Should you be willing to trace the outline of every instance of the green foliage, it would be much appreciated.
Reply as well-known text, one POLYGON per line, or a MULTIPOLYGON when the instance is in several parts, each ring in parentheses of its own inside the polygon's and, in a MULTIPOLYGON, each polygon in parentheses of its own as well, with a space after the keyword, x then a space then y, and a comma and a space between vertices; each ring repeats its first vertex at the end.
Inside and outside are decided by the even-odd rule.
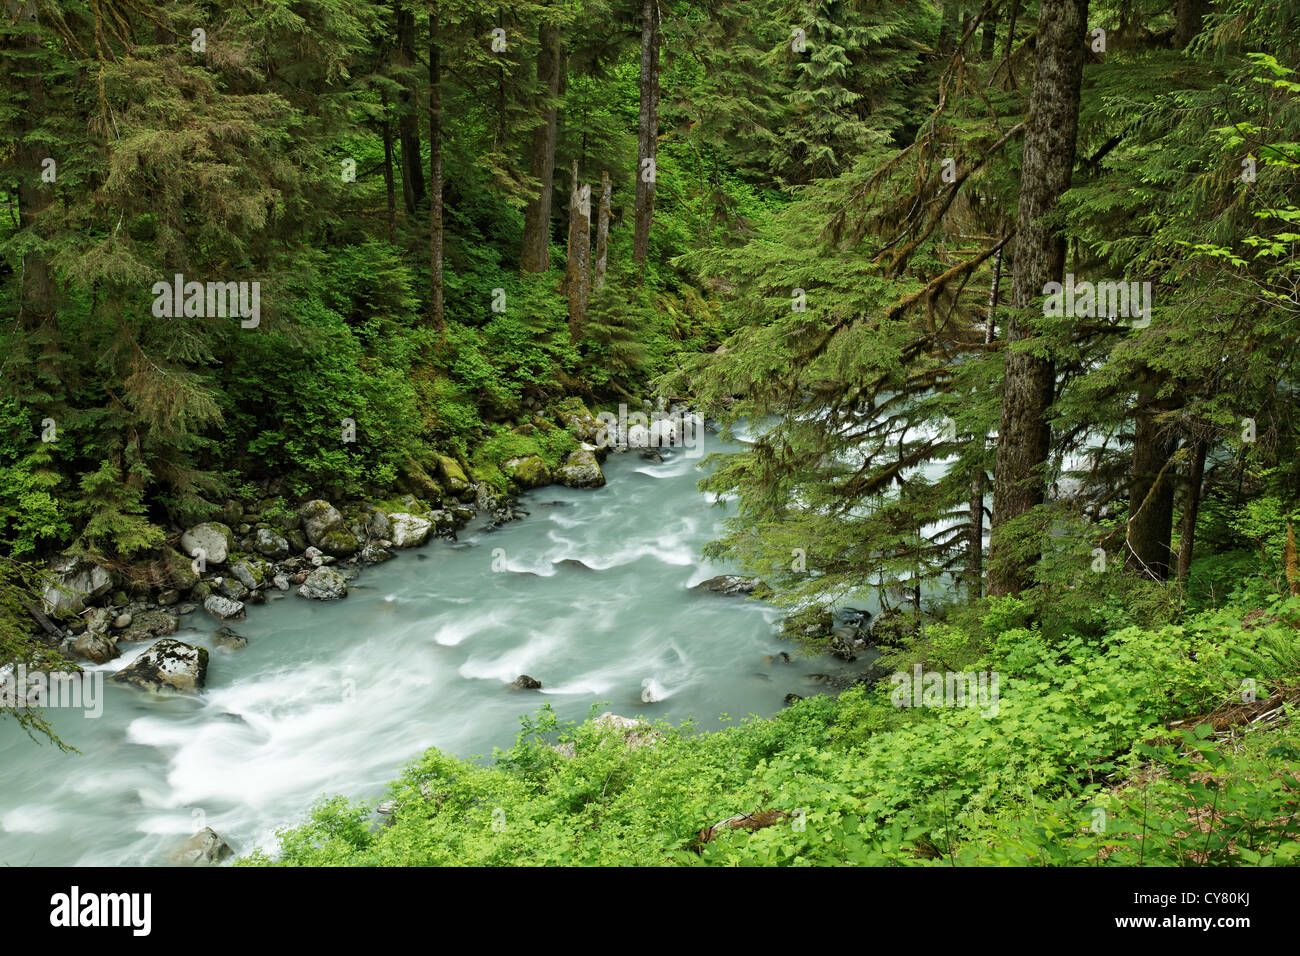
POLYGON ((947 664, 999 673, 996 714, 961 707, 901 708, 891 705, 888 686, 802 701, 773 717, 708 734, 657 724, 649 741, 591 723, 561 725, 548 708, 525 722, 515 746, 484 767, 431 750, 409 766, 387 795, 397 804, 392 826, 369 825, 368 806, 334 799, 318 806, 305 824, 284 831, 274 859, 258 853, 249 862, 300 865, 729 865, 1076 863, 1285 863, 1300 853, 1293 808, 1297 727, 1248 734, 1244 749, 1220 756, 1217 743, 1196 738, 1191 752, 1158 742, 1166 721, 1231 702, 1244 677, 1294 686, 1300 654, 1296 625, 1300 601, 1281 602, 1267 622, 1243 626, 1239 614, 1218 610, 1169 627, 1125 627, 1098 638, 1048 642, 1039 629, 1021 626, 1027 607, 1005 599, 991 602, 984 616, 985 636, 946 633, 932 637, 936 653, 959 651, 947 664), (701 845, 697 833, 721 820, 760 810, 782 810, 792 816, 760 830, 722 830, 701 845), (1207 833, 1187 824, 1190 814, 1210 803, 1217 815, 1207 833), (1096 806, 1106 809, 1107 827, 1095 834, 1088 829, 1096 806), (572 758, 555 749, 556 743, 572 747, 572 758), (1201 777, 1209 768, 1222 784, 1201 777))

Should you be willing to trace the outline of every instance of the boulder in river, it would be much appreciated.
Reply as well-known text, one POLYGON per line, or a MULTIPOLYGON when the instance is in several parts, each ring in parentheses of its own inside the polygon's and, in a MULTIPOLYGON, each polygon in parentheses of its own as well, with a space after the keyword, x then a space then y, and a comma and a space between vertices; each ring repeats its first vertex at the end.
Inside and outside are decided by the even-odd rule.
POLYGON ((246 612, 244 604, 238 601, 217 595, 211 595, 204 600, 203 606, 205 611, 222 621, 236 621, 243 620, 246 612))
POLYGON ((541 689, 543 683, 527 675, 520 675, 509 685, 513 689, 521 689, 534 690, 541 689))
POLYGON ((247 639, 230 628, 223 626, 216 631, 213 642, 216 647, 223 650, 235 650, 245 647, 248 643, 247 639))
POLYGON ((50 569, 53 573, 53 578, 41 595, 47 613, 67 612, 78 614, 88 605, 111 591, 115 581, 110 571, 85 556, 65 553, 51 562, 50 569))
POLYGON ((299 512, 304 532, 311 545, 328 554, 343 557, 353 554, 361 547, 354 534, 348 528, 341 513, 328 502, 319 499, 306 502, 299 512))
POLYGON ((172 691, 186 693, 194 693, 204 686, 208 664, 208 652, 204 649, 170 638, 164 638, 146 650, 127 666, 112 677, 112 681, 126 684, 153 691, 172 691))
POLYGON ((307 576, 298 590, 298 594, 303 597, 315 600, 331 600, 345 598, 348 592, 347 584, 343 575, 333 568, 323 566, 315 569, 307 576))
POLYGON ((169 856, 174 864, 182 866, 208 866, 217 864, 233 855, 234 850, 211 828, 206 827, 172 850, 169 856))
POLYGON ((220 522, 204 522, 185 531, 181 539, 182 550, 191 557, 201 556, 207 564, 220 564, 226 561, 229 551, 233 544, 233 533, 228 526, 220 522))
POLYGON ((585 444, 577 450, 569 454, 566 460, 555 473, 555 478, 559 483, 572 488, 597 488, 605 485, 605 479, 592 446, 585 444))
POLYGON ((690 590, 701 591, 708 591, 726 595, 749 594, 761 587, 765 586, 761 580, 756 577, 748 577, 724 574, 713 577, 693 586, 690 590))
POLYGON ((388 537, 394 548, 411 548, 420 546, 425 543, 433 529, 434 525, 430 519, 407 513, 397 512, 388 515, 389 533, 388 537))

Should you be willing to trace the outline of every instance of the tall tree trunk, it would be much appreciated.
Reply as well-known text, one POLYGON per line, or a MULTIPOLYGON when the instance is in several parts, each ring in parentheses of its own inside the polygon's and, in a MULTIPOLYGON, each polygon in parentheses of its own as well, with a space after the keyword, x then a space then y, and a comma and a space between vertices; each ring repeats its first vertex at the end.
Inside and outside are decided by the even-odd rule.
POLYGON ((980 59, 984 61, 989 61, 994 57, 997 31, 1000 19, 1000 13, 995 2, 982 23, 980 59))
POLYGON ((1182 512, 1180 530, 1180 545, 1177 564, 1177 576, 1180 581, 1185 581, 1188 576, 1193 555, 1196 525, 1198 515, 1207 449, 1207 442, 1203 439, 1196 439, 1192 444, 1187 487, 1182 512))
POLYGON ((555 151, 557 134, 558 106, 556 99, 559 95, 562 64, 559 29, 544 23, 539 29, 539 49, 537 65, 537 77, 549 100, 543 111, 543 121, 534 132, 530 160, 530 176, 539 183, 539 195, 529 201, 525 210, 524 235, 521 256, 521 270, 528 272, 545 272, 549 267, 550 222, 554 181, 555 151))
POLYGON ((1209 0, 1176 0, 1175 17, 1174 48, 1180 50, 1185 48, 1201 31, 1203 24, 1203 19, 1210 7, 1209 0))
POLYGON ((572 184, 570 198, 566 277, 566 291, 568 299, 569 323, 571 341, 576 342, 581 335, 590 289, 590 230, 591 220, 589 184, 580 184, 578 176, 579 170, 578 163, 575 159, 572 165, 572 184))
POLYGON ((416 31, 414 11, 407 6, 405 0, 396 0, 397 46, 396 64, 402 69, 402 90, 399 96, 400 111, 398 121, 404 202, 408 214, 414 214, 418 206, 423 203, 426 195, 421 155, 420 136, 413 77, 411 73, 415 63, 415 47, 416 31))
POLYGON ((1158 384, 1150 381, 1142 387, 1136 414, 1132 470, 1130 481, 1130 513, 1126 531, 1125 565, 1160 580, 1167 579, 1171 564, 1171 541, 1175 484, 1170 459, 1176 449, 1176 441, 1167 429, 1162 429, 1158 420, 1159 413, 1172 407, 1170 402, 1155 399, 1158 384))
POLYGON ((384 152, 384 176, 387 205, 388 227, 388 235, 390 243, 396 244, 396 209, 395 186, 393 167, 393 141, 392 126, 388 111, 388 101, 386 92, 381 95, 381 102, 384 112, 381 129, 384 152))
POLYGON ((1016 350, 1013 344, 1032 336, 1029 310, 1047 282, 1062 279, 1066 249, 1063 235, 1044 221, 1070 183, 1076 147, 1082 66, 1088 0, 1042 0, 1037 31, 1035 71, 1024 143, 1013 267, 1013 307, 1006 331, 1007 348, 996 461, 989 561, 989 594, 1011 594, 1027 586, 1037 557, 1035 546, 1021 534, 1011 535, 1007 526, 1043 502, 1051 433, 1046 415, 1054 394, 1054 364, 1051 358, 1016 350))
POLYGON ((655 184, 654 180, 657 151, 659 83, 659 14, 657 0, 643 0, 640 70, 640 109, 638 119, 638 160, 636 182, 633 248, 633 260, 644 276, 655 197, 655 184))
MULTIPOLYGON (((25 135, 14 147, 19 227, 39 233, 42 216, 54 200, 56 185, 43 179, 46 158, 51 158, 49 148, 25 135)), ((45 254, 38 249, 27 249, 22 256, 20 297, 18 307, 22 327, 28 330, 37 329, 54 319, 54 279, 45 254)), ((20 56, 27 75, 18 83, 26 99, 18 106, 18 123, 25 133, 35 132, 47 113, 45 79, 37 65, 41 60, 42 40, 37 32, 24 32, 20 39, 10 36, 4 44, 20 56)), ((34 23, 40 18, 35 2, 27 2, 13 12, 16 21, 34 23)), ((59 170, 57 164, 54 168, 56 177, 59 170)))
POLYGON ((603 287, 607 270, 608 252, 608 238, 612 208, 611 181, 609 173, 606 171, 602 173, 602 190, 598 215, 597 236, 593 267, 593 288, 597 290, 603 287))
POLYGON ((429 118, 430 174, 429 180, 430 192, 430 321, 433 328, 440 331, 445 327, 443 296, 443 183, 440 35, 439 11, 436 3, 430 10, 428 19, 429 35, 429 65, 430 103, 429 118))
MULTIPOLYGON (((983 455, 987 445, 987 434, 978 434, 971 437, 979 444, 979 463, 972 481, 970 505, 970 528, 967 547, 967 573, 969 596, 977 601, 982 595, 984 512, 984 502, 987 486, 987 476, 983 460, 983 455)), ((985 344, 990 345, 995 339, 995 324, 1002 268, 1003 250, 996 252, 986 320, 985 344)))

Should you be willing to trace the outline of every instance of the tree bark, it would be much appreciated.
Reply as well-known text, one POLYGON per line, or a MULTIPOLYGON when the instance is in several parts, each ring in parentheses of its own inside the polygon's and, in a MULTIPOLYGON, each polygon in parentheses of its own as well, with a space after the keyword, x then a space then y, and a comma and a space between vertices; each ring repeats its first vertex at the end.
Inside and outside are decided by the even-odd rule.
MULTIPOLYGON (((987 476, 983 461, 983 454, 987 446, 987 434, 978 434, 971 437, 980 445, 979 463, 972 481, 970 505, 970 527, 967 549, 967 569, 968 589, 972 599, 977 600, 982 596, 983 584, 983 558, 984 502, 987 486, 987 476)), ((1003 250, 999 249, 996 255, 986 318, 985 345, 991 344, 996 337, 995 324, 1002 266, 1003 250)))
POLYGON ((593 287, 596 291, 603 287, 607 270, 608 250, 608 238, 612 208, 611 181, 609 173, 606 171, 602 173, 602 190, 598 216, 597 235, 593 267, 593 287))
POLYGON ((995 5, 984 19, 981 29, 981 44, 980 59, 986 62, 994 58, 995 52, 996 36, 1001 14, 995 5))
POLYGON ((1196 439, 1192 446, 1187 487, 1182 512, 1180 530, 1180 545, 1177 563, 1177 576, 1180 581, 1185 581, 1188 576, 1193 555, 1196 525, 1198 515, 1207 449, 1207 442, 1203 439, 1196 439))
POLYGON ((1147 384, 1142 388, 1135 420, 1132 473, 1130 480, 1130 511, 1126 531, 1125 565, 1162 581, 1167 579, 1171 564, 1171 542, 1175 485, 1170 459, 1176 449, 1176 440, 1158 421, 1159 413, 1171 407, 1169 402, 1155 400, 1156 384, 1147 384))
POLYGON ((415 46, 416 32, 414 11, 406 6, 405 0, 396 0, 397 46, 396 63, 402 71, 402 91, 399 95, 400 112, 398 122, 404 203, 408 214, 413 214, 426 197, 426 192, 421 157, 420 136, 413 77, 411 71, 415 63, 415 46))
POLYGON ((578 162, 574 160, 572 166, 572 184, 570 198, 566 277, 566 291, 568 299, 569 323, 571 341, 577 342, 581 334, 589 296, 591 278, 590 271, 590 185, 578 182, 578 162))
POLYGON ((539 183, 539 195, 528 202, 525 210, 524 235, 521 256, 521 269, 526 272, 543 273, 549 268, 549 247, 558 115, 557 98, 559 94, 562 61, 559 30, 553 26, 544 23, 539 29, 539 49, 537 67, 538 82, 544 87, 549 101, 542 112, 542 122, 534 132, 530 160, 530 176, 539 183))
POLYGON ((1184 49, 1201 31, 1203 24, 1203 19, 1210 7, 1209 0, 1177 0, 1175 12, 1175 20, 1174 45, 1175 49, 1184 49))
MULTIPOLYGON (((25 136, 14 147, 14 168, 18 171, 16 187, 20 229, 41 233, 42 215, 54 200, 56 183, 43 181, 44 161, 49 155, 48 147, 25 136)), ((45 255, 38 250, 27 250, 22 257, 19 314, 23 329, 34 330, 54 320, 54 279, 45 255)), ((26 98, 18 107, 18 124, 25 134, 36 131, 47 112, 45 81, 41 71, 34 65, 40 62, 42 47, 40 35, 34 32, 23 32, 21 41, 15 42, 12 38, 6 43, 26 56, 26 74, 19 84, 26 98)), ((17 18, 37 22, 39 15, 36 4, 28 3, 18 8, 17 18)))
POLYGON ((381 97, 381 103, 384 109, 384 117, 382 121, 381 131, 384 151, 384 176, 387 205, 388 227, 388 236, 390 243, 396 244, 396 208, 395 183, 393 169, 393 138, 391 121, 388 114, 387 94, 383 93, 381 97))
POLYGON ((430 321, 433 328, 441 332, 445 327, 443 296, 443 181, 440 24, 437 4, 431 8, 428 19, 429 33, 429 69, 430 99, 429 122, 430 164, 430 294, 430 321))
POLYGON ((1011 594, 1028 586, 1037 557, 1036 546, 1009 532, 1008 525, 1043 502, 1050 441, 1047 413, 1053 397, 1055 378, 1053 358, 1014 349, 1014 344, 1032 336, 1029 310, 1047 282, 1062 279, 1066 248, 1063 236, 1044 221, 1069 185, 1075 156, 1083 54, 1088 0, 1042 0, 1037 34, 1035 71, 1024 145, 1013 269, 1013 307, 1006 331, 1007 348, 995 473, 989 564, 989 594, 1011 594))
POLYGON ((643 279, 648 252, 650 230, 654 210, 655 186, 654 178, 657 153, 659 83, 658 79, 660 34, 657 0, 643 0, 640 72, 640 109, 638 119, 638 158, 636 182, 633 248, 633 261, 641 271, 643 279))

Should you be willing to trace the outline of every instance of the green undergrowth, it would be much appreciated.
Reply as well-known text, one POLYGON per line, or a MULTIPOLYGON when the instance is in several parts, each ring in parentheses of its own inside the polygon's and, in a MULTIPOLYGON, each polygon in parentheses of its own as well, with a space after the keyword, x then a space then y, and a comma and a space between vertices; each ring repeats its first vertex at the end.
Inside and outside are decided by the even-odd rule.
POLYGON ((333 797, 314 806, 306 823, 283 831, 276 854, 253 853, 246 865, 697 865, 1282 864, 1295 862, 1300 845, 1294 814, 1300 765, 1300 729, 1285 702, 1268 719, 1251 722, 1271 697, 1281 703, 1300 680, 1300 600, 1287 598, 1262 607, 1209 609, 1172 625, 1122 627, 1095 637, 1046 637, 1004 601, 985 604, 982 622, 963 638, 949 624, 930 656, 916 644, 897 653, 926 666, 958 647, 961 669, 998 674, 996 713, 973 707, 894 707, 891 682, 803 700, 769 719, 748 719, 716 733, 658 723, 653 733, 562 722, 547 708, 527 720, 515 744, 484 766, 430 749, 407 767, 387 795, 397 806, 390 826, 379 822, 372 803, 333 797), (740 813, 776 822, 760 827, 707 828, 740 813), (1167 730, 1176 719, 1220 715, 1167 730), (571 758, 553 745, 570 744, 571 758))

